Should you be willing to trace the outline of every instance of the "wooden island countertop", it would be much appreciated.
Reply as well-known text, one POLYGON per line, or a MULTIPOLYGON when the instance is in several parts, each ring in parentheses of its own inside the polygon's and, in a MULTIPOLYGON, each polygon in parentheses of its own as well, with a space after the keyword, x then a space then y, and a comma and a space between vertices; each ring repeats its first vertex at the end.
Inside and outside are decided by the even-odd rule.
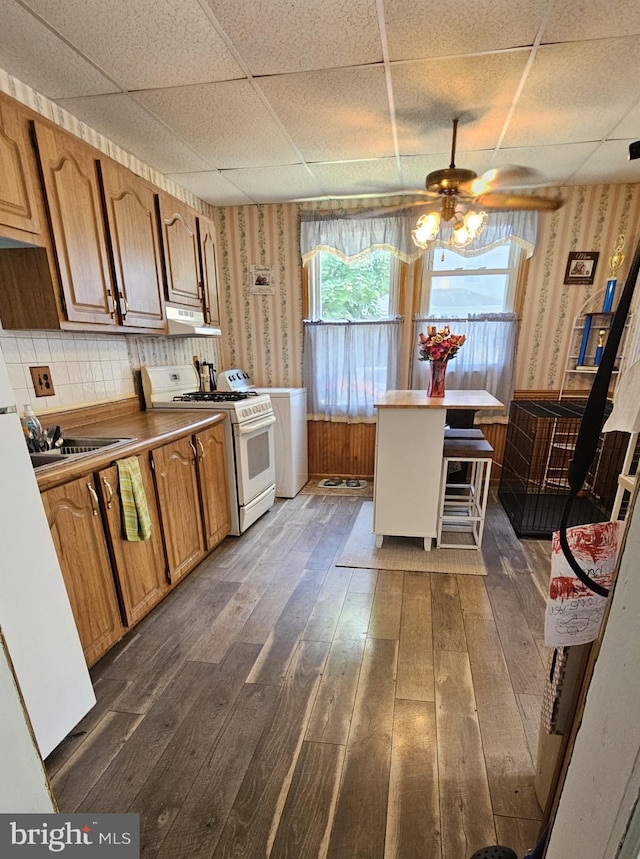
POLYGON ((424 390, 391 390, 380 396, 374 403, 374 408, 402 408, 457 409, 496 410, 505 408, 502 403, 485 390, 447 390, 444 397, 428 397, 424 390))

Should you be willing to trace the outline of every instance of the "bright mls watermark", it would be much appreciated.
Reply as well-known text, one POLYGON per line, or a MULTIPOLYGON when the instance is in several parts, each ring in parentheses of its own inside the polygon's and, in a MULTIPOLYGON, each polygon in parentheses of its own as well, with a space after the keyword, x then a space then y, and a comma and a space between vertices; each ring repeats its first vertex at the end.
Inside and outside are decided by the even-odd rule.
POLYGON ((139 814, 0 814, 0 856, 21 859, 38 859, 58 854, 66 858, 80 857, 104 859, 140 859, 140 825, 139 814))

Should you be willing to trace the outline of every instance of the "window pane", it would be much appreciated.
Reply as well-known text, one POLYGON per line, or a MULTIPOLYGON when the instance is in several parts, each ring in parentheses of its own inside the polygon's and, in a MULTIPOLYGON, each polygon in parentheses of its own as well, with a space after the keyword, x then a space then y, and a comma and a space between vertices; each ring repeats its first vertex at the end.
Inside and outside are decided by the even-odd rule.
POLYGON ((507 269, 509 264, 510 246, 506 244, 495 247, 477 256, 465 257, 449 249, 435 250, 433 254, 433 271, 484 269, 507 269))
POLYGON ((326 321, 388 318, 391 314, 390 305, 390 278, 391 256, 388 251, 373 251, 362 259, 347 264, 333 255, 324 253, 320 254, 321 318, 326 321))
POLYGON ((479 275, 443 276, 434 276, 431 281, 431 292, 429 310, 430 315, 441 315, 500 313, 507 309, 506 304, 508 285, 508 275, 479 275))

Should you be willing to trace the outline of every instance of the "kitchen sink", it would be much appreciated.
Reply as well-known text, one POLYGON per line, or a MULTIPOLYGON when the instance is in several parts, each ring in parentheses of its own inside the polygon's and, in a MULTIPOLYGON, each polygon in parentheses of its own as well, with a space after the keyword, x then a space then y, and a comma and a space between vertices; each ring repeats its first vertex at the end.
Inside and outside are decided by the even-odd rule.
POLYGON ((30 453, 31 462, 34 468, 38 468, 75 460, 98 450, 108 450, 117 448, 134 440, 133 438, 93 437, 64 437, 64 441, 61 447, 54 450, 34 453, 30 453))
POLYGON ((61 446, 60 451, 63 456, 75 456, 96 451, 97 450, 114 448, 134 440, 133 438, 87 437, 64 437, 63 445, 61 446))
POLYGON ((36 468, 68 460, 70 456, 54 452, 39 452, 37 453, 30 453, 31 462, 33 467, 36 468))

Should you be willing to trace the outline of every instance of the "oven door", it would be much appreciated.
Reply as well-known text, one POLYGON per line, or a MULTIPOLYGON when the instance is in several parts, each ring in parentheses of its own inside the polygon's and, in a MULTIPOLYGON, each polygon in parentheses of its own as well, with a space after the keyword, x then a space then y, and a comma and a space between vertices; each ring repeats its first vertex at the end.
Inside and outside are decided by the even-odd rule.
POLYGON ((253 419, 233 426, 236 457, 236 477, 238 492, 238 502, 241 507, 247 505, 256 497, 275 484, 274 433, 275 416, 271 414, 253 419))

